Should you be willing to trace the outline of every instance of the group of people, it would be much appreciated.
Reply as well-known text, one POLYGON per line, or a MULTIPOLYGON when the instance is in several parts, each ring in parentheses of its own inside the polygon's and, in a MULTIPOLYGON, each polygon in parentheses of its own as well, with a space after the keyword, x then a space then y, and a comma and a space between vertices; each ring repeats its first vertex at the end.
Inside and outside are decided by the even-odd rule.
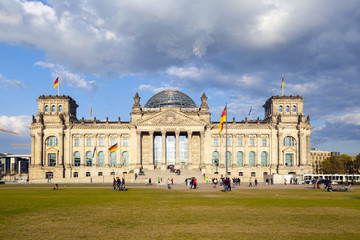
POLYGON ((125 189, 125 180, 124 178, 120 179, 118 176, 116 179, 114 177, 113 182, 113 190, 115 190, 124 191, 125 189))
POLYGON ((186 178, 185 181, 185 185, 186 185, 191 189, 196 189, 197 187, 197 179, 194 177, 190 178, 186 178))
POLYGON ((249 181, 249 187, 253 187, 253 181, 254 183, 254 187, 257 187, 258 183, 257 177, 256 179, 255 177, 254 182, 251 176, 250 178, 249 181))
POLYGON ((331 180, 327 177, 325 177, 325 180, 323 180, 320 178, 314 178, 312 179, 313 189, 318 188, 316 189, 320 189, 321 184, 324 184, 324 188, 328 191, 332 191, 332 184, 331 180))

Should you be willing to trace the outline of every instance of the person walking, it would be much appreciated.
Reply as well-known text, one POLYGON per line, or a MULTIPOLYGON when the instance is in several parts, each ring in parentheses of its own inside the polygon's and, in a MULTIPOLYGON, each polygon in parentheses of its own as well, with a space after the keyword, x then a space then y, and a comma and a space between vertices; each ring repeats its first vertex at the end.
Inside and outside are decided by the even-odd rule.
POLYGON ((151 180, 151 178, 149 178, 149 185, 152 185, 151 180))
POLYGON ((113 190, 116 190, 116 182, 117 184, 115 177, 113 179, 113 190))
POLYGON ((171 189, 170 183, 171 185, 171 181, 168 177, 167 181, 168 189, 171 189))
POLYGON ((252 187, 252 177, 250 177, 249 182, 249 187, 252 187))
POLYGON ((197 180, 198 179, 194 178, 194 189, 198 188, 197 187, 197 180))
POLYGON ((171 185, 173 185, 173 178, 171 178, 171 185))
POLYGON ((258 182, 257 178, 255 178, 254 183, 255 183, 255 187, 257 187, 258 182))
POLYGON ((160 177, 158 177, 158 186, 160 186, 160 177))

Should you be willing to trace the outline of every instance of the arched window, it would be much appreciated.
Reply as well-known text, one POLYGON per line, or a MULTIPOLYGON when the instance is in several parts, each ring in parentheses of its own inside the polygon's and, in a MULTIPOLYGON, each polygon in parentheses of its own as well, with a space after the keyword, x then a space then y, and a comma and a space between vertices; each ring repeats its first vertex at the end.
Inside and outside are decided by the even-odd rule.
POLYGON ((292 111, 295 112, 296 112, 296 106, 294 104, 292 111))
POLYGON ((51 136, 47 138, 47 145, 50 146, 58 146, 58 140, 55 136, 51 136))
POLYGON ((249 157, 249 166, 251 167, 255 167, 255 152, 251 151, 253 152, 250 152, 249 157))
POLYGON ((124 153, 123 151, 122 158, 123 166, 129 166, 129 155, 127 151, 125 151, 124 153))
POLYGON ((80 152, 76 151, 74 154, 74 166, 80 166, 81 160, 80 156, 80 152))
POLYGON ((295 138, 291 137, 292 136, 288 136, 284 138, 283 141, 283 145, 286 146, 294 146, 295 144, 295 138))
POLYGON ((237 152, 237 167, 243 167, 243 152, 239 152, 241 151, 237 152))
MULTIPOLYGON (((231 153, 229 150, 227 153, 227 166, 230 167, 231 165, 231 153)), ((224 162, 226 162, 226 157, 225 160, 224 162)))
POLYGON ((49 112, 49 106, 47 105, 45 105, 45 112, 49 112))
POLYGON ((98 165, 99 167, 103 167, 104 165, 104 161, 105 155, 104 157, 104 152, 100 151, 98 154, 98 165))
POLYGON ((52 112, 56 112, 56 108, 55 105, 52 105, 52 111, 51 109, 52 112))
POLYGON ((86 166, 92 166, 92 154, 89 150, 86 154, 86 166))
POLYGON ((63 109, 62 105, 59 105, 59 112, 62 112, 63 110, 63 109))
POLYGON ((286 112, 289 112, 289 106, 287 104, 286 108, 286 112))
POLYGON ((262 152, 261 155, 261 166, 263 167, 267 167, 268 166, 267 161, 267 152, 262 152))
POLYGON ((282 112, 283 110, 283 108, 281 104, 279 107, 279 112, 282 112))
POLYGON ((219 153, 216 151, 214 151, 212 155, 212 166, 217 167, 215 166, 219 166, 219 153))
POLYGON ((111 167, 115 167, 117 164, 117 153, 115 152, 111 152, 110 157, 110 165, 111 167))

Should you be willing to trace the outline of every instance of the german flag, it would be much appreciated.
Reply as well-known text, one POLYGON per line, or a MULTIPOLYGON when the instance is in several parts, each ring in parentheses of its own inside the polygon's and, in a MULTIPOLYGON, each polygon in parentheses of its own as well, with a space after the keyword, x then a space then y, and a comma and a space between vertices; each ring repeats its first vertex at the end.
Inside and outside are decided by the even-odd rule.
POLYGON ((219 130, 219 134, 222 132, 223 128, 223 123, 227 121, 227 107, 226 105, 223 111, 220 119, 219 130))
POLYGON ((56 80, 55 80, 53 88, 55 88, 59 86, 59 78, 58 76, 56 80))
POLYGON ((113 145, 109 148, 110 153, 111 152, 117 151, 117 143, 113 145))

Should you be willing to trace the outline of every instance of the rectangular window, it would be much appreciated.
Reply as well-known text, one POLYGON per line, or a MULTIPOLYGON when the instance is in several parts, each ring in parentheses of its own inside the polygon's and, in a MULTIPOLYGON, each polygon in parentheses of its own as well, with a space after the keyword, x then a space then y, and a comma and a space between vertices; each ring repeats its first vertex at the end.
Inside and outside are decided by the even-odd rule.
POLYGON ((213 146, 218 146, 218 139, 216 137, 213 142, 213 146))
POLYGON ((262 139, 262 146, 267 146, 267 139, 262 139))
POLYGON ((110 175, 115 175, 115 172, 110 172, 110 175))
POLYGON ((251 177, 256 177, 256 172, 251 172, 251 177))
POLYGON ((49 154, 49 166, 55 166, 56 164, 56 154, 49 154))
POLYGON ((239 176, 243 176, 243 172, 239 172, 239 176))
POLYGON ((238 139, 238 146, 243 146, 243 141, 240 137, 240 139, 238 139))
POLYGON ((112 138, 111 141, 111 145, 114 145, 116 143, 116 139, 114 138, 112 138))
POLYGON ((91 138, 87 138, 87 146, 91 146, 91 138))
POLYGON ((255 146, 255 140, 254 139, 250 139, 250 146, 255 146))
POLYGON ((128 138, 124 138, 123 141, 123 146, 128 146, 128 138))
POLYGON ((293 154, 286 154, 285 157, 285 165, 288 166, 293 166, 293 154))
POLYGON ((103 138, 99 138, 99 146, 104 146, 104 142, 103 138))
POLYGON ((74 145, 77 146, 79 146, 79 139, 77 138, 76 137, 74 145))
POLYGON ((228 137, 226 140, 226 145, 229 146, 230 146, 230 139, 228 137))
POLYGON ((90 177, 91 175, 91 173, 90 172, 86 172, 86 177, 90 177))
POLYGON ((74 172, 74 178, 77 178, 78 176, 78 172, 74 172))
POLYGON ((103 176, 103 172, 98 172, 98 176, 103 176))

